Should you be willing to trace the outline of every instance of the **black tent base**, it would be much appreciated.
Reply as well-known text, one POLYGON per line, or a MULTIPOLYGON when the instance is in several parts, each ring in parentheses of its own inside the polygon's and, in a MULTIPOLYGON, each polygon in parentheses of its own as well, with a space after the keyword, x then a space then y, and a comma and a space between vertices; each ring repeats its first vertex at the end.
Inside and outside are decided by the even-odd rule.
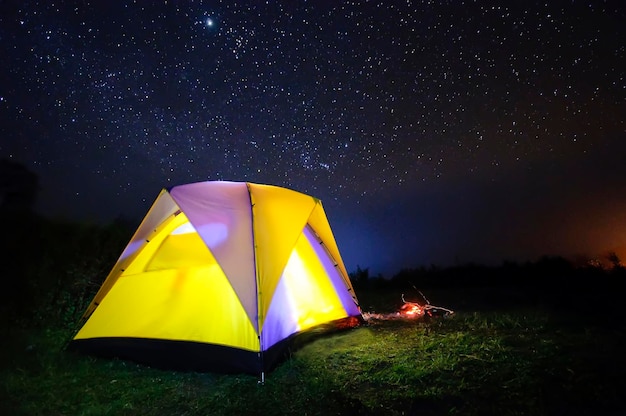
POLYGON ((259 374, 262 370, 260 363, 259 353, 218 345, 194 342, 144 338, 118 337, 109 337, 72 340, 68 346, 67 350, 105 358, 116 358, 130 361, 156 368, 166 370, 206 372, 211 371, 223 373, 240 373, 259 374))
POLYGON ((316 338, 344 329, 352 328, 362 323, 362 317, 348 317, 301 332, 281 341, 262 353, 213 344, 186 341, 124 337, 108 337, 71 340, 67 350, 101 357, 122 359, 165 370, 205 372, 214 372, 230 374, 240 373, 258 375, 271 371, 295 351, 316 338))

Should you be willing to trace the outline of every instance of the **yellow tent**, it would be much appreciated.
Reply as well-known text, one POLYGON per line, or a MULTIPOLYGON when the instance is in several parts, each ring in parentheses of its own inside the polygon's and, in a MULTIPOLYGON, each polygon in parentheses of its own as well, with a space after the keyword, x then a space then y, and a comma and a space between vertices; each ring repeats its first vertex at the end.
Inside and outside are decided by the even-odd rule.
POLYGON ((361 315, 357 300, 322 205, 318 199, 289 189, 260 184, 218 181, 193 183, 162 190, 85 313, 82 326, 71 342, 70 348, 93 354, 129 359, 161 367, 192 370, 261 373, 275 365, 288 342, 294 335, 318 325, 361 315))

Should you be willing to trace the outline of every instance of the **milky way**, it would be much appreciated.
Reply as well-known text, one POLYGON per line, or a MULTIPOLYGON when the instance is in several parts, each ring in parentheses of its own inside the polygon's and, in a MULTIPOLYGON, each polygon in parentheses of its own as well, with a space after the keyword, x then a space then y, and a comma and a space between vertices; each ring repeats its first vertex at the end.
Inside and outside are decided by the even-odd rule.
POLYGON ((347 264, 391 269, 430 262, 554 254, 626 245, 625 182, 620 156, 626 160, 626 31, 626 8, 621 1, 492 2, 484 1, 231 2, 37 2, 5 1, 0 4, 0 33, 2 57, 0 101, 0 155, 21 163, 40 175, 40 209, 48 215, 107 222, 120 215, 141 218, 162 187, 203 180, 237 180, 284 186, 322 198, 347 264), (571 219, 544 234, 545 226, 562 217, 566 206, 571 219), (581 230, 579 224, 588 214, 602 222, 581 230), (609 242, 596 241, 612 232, 609 242), (592 234, 600 226, 603 236, 592 234))

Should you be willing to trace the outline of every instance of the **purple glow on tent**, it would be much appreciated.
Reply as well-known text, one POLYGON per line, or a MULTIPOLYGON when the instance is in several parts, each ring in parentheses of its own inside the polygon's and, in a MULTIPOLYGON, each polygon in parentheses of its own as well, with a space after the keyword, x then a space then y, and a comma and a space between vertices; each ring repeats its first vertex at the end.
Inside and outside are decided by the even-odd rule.
POLYGON ((199 234, 203 236, 203 239, 208 246, 214 249, 216 247, 220 245, 228 239, 228 225, 221 223, 214 222, 210 223, 201 225, 198 229, 199 234))
POLYGON ((346 287, 340 274, 331 258, 320 242, 315 236, 311 228, 307 226, 303 231, 304 234, 315 251, 318 258, 321 262, 326 272, 329 277, 346 313, 350 316, 358 316, 360 313, 351 293, 346 290, 346 287))
POLYGON ((280 279, 275 290, 272 301, 264 321, 261 336, 261 341, 262 349, 266 350, 279 341, 298 331, 298 326, 297 317, 294 316, 294 308, 290 301, 290 297, 285 283, 286 279, 280 279))

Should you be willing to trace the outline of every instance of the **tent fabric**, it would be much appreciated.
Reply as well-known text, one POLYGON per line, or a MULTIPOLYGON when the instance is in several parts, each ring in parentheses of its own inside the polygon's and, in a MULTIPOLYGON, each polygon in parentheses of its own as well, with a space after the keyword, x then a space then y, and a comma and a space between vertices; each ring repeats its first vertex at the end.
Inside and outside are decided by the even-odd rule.
POLYGON ((94 354, 134 360, 161 367, 200 370, 261 372, 271 368, 290 339, 308 329, 351 317, 362 317, 357 299, 320 200, 286 188, 243 182, 208 181, 177 186, 162 190, 84 314, 81 327, 70 343, 71 348, 94 354))

